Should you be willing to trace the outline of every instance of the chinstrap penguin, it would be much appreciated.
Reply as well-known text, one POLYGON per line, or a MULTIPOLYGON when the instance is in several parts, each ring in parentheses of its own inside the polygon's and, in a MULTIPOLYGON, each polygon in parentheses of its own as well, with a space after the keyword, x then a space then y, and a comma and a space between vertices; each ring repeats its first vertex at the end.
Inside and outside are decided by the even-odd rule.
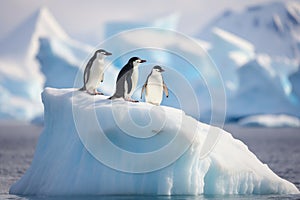
POLYGON ((136 88, 138 80, 138 65, 147 61, 137 57, 131 57, 128 62, 121 70, 118 75, 116 83, 116 90, 113 96, 110 97, 111 100, 118 98, 123 98, 127 101, 135 102, 139 102, 130 98, 136 88))
POLYGON ((141 94, 141 98, 142 100, 142 95, 145 89, 145 99, 147 103, 150 103, 156 105, 160 105, 162 101, 163 95, 163 91, 164 91, 167 98, 168 98, 168 89, 164 81, 161 73, 165 71, 162 67, 158 66, 154 66, 151 72, 148 76, 146 81, 142 88, 141 94))
POLYGON ((105 57, 113 54, 102 49, 100 49, 96 51, 92 57, 88 62, 85 68, 84 73, 83 79, 84 81, 84 86, 79 90, 81 91, 85 91, 90 94, 93 95, 98 95, 96 94, 102 95, 103 93, 97 91, 98 85, 99 87, 100 82, 103 82, 104 76, 105 63, 104 62, 105 57))

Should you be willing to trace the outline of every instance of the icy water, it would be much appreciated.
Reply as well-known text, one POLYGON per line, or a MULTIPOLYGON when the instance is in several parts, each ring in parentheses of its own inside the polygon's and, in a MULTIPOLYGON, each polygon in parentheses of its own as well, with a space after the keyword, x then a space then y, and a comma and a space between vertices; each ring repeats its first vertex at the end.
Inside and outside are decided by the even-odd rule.
MULTIPOLYGON (((241 199, 245 200, 252 199, 281 199, 300 199, 300 195, 279 195, 227 196, 154 196, 103 196, 57 197, 48 198, 44 197, 20 197, 8 194, 9 187, 22 176, 30 165, 34 152, 38 137, 42 129, 42 127, 16 122, 0 121, 0 200, 16 199, 21 200, 36 200, 40 199, 45 200, 102 200, 112 200, 116 199, 120 200, 135 199, 155 199, 159 200, 172 199, 176 200, 183 199, 193 200, 216 199, 220 200, 223 199, 233 200, 241 199)), ((269 128, 245 128, 234 125, 228 125, 224 128, 233 134, 235 138, 238 138, 248 145, 249 149, 257 155, 259 159, 268 165, 278 175, 294 183, 300 190, 300 128, 279 128, 275 129, 269 128)))

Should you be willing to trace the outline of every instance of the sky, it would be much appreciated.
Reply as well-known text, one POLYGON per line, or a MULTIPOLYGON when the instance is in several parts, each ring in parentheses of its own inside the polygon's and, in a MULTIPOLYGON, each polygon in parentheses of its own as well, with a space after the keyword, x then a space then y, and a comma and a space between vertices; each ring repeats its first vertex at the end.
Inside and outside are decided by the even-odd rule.
POLYGON ((237 0, 212 0, 208 1, 202 0, 153 0, 149 1, 133 0, 120 1, 116 0, 89 0, 85 1, 79 0, 28 0, 24 1, 18 0, 0 0, 0 40, 4 39, 14 28, 42 6, 47 7, 68 34, 75 39, 90 43, 94 42, 98 39, 103 38, 104 23, 118 21, 152 22, 160 18, 176 13, 180 18, 178 27, 178 31, 191 36, 195 35, 198 32, 210 21, 217 16, 228 9, 235 10, 241 10, 248 6, 264 3, 278 1, 286 1, 284 0, 253 0, 249 1, 237 0))

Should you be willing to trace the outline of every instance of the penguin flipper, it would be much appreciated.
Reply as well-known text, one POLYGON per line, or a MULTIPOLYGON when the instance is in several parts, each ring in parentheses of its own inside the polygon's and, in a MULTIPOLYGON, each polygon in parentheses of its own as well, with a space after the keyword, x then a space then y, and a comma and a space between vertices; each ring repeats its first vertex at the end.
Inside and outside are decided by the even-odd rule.
POLYGON ((168 98, 169 94, 168 89, 165 83, 163 81, 163 89, 167 98, 168 98))
POLYGON ((100 77, 101 82, 105 81, 104 80, 104 73, 102 73, 100 77))
POLYGON ((147 84, 145 83, 142 88, 141 93, 140 99, 142 99, 142 95, 147 86, 147 84))
POLYGON ((131 79, 132 72, 131 74, 127 73, 125 79, 126 77, 127 87, 127 92, 130 93, 132 89, 132 77, 131 79))
POLYGON ((84 78, 83 76, 84 81, 84 85, 87 83, 90 75, 90 70, 92 65, 93 59, 92 57, 88 62, 85 68, 84 73, 84 78))

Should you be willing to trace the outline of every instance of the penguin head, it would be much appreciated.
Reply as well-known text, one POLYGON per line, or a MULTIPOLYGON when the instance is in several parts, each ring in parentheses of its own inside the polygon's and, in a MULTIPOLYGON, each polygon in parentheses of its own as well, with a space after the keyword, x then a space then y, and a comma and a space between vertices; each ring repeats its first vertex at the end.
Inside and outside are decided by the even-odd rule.
POLYGON ((131 57, 128 62, 128 63, 133 65, 133 67, 137 67, 140 63, 143 63, 147 61, 145 60, 144 60, 138 57, 131 57))
POLYGON ((96 51, 95 54, 96 57, 102 59, 106 57, 107 56, 109 56, 113 54, 109 52, 107 52, 107 51, 103 49, 100 49, 96 51))
POLYGON ((152 71, 155 72, 159 72, 160 73, 166 71, 160 66, 157 65, 153 67, 152 71))

